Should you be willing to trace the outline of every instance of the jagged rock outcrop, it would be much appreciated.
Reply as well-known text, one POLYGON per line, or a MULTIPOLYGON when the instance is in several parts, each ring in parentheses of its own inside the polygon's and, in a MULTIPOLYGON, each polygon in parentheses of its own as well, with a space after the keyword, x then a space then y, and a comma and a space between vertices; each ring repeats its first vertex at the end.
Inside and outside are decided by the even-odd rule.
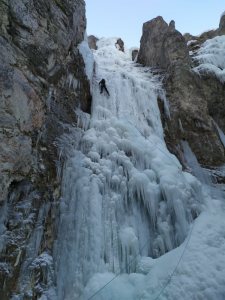
POLYGON ((206 40, 211 39, 217 36, 220 36, 225 35, 225 14, 221 16, 219 27, 215 30, 211 30, 203 32, 202 34, 198 36, 194 36, 188 33, 186 33, 185 32, 184 37, 186 41, 186 42, 193 41, 197 41, 198 45, 200 45, 206 41, 206 40))
POLYGON ((159 16, 151 21, 147 22, 143 24, 143 34, 141 40, 141 45, 138 57, 138 62, 145 65, 153 67, 158 67, 163 69, 167 69, 170 65, 170 69, 174 64, 183 64, 184 62, 188 65, 190 65, 190 60, 187 46, 185 40, 181 34, 175 29, 175 24, 172 20, 169 25, 159 16))
POLYGON ((223 14, 222 15, 220 21, 218 32, 219 37, 220 36, 225 35, 225 13, 223 14))
POLYGON ((144 65, 155 67, 159 66, 160 62, 161 51, 163 39, 165 33, 168 29, 167 23, 163 20, 164 19, 160 16, 156 18, 143 24, 143 28, 141 40, 141 44, 138 57, 138 62, 144 65))
POLYGON ((193 65, 185 39, 175 28, 173 20, 168 27, 161 16, 143 24, 143 34, 141 40, 141 45, 138 57, 138 62, 144 65, 157 68, 157 71, 162 77, 163 86, 166 92, 166 97, 169 102, 170 110, 170 119, 165 113, 163 102, 159 101, 164 128, 165 140, 170 151, 179 157, 181 145, 180 141, 183 139, 187 140, 192 150, 201 164, 206 165, 215 165, 225 162, 224 148, 212 119, 217 114, 217 121, 222 128, 224 128, 224 119, 218 116, 218 108, 225 104, 224 89, 224 85, 216 78, 208 74, 200 77, 190 69, 193 65))
POLYGON ((117 41, 116 45, 118 45, 119 52, 120 51, 124 52, 124 43, 120 37, 117 41))
POLYGON ((90 49, 98 50, 97 49, 97 44, 96 44, 99 39, 93 35, 89 35, 91 36, 88 36, 88 42, 90 49))
MULTIPOLYGON (((44 1, 6 0, 0 3, 0 168, 0 233, 3 237, 0 241, 0 296, 1 300, 11 299, 12 293, 20 294, 21 299, 36 299, 42 293, 35 288, 44 277, 35 278, 30 277, 29 264, 25 266, 24 262, 27 258, 27 251, 32 251, 37 255, 45 251, 51 254, 54 238, 56 233, 54 223, 57 217, 57 202, 60 196, 60 187, 61 169, 65 158, 57 146, 62 135, 71 132, 77 121, 76 107, 89 114, 91 105, 90 85, 85 72, 85 64, 77 46, 83 40, 86 26, 85 9, 85 4, 83 0, 50 0, 44 1), (22 275, 31 280, 29 290, 23 285, 22 275)), ((40 275, 40 270, 36 272, 34 267, 32 273, 40 275)), ((77 136, 72 136, 75 143, 77 136)))
POLYGON ((219 29, 215 30, 211 30, 203 32, 200 36, 195 36, 188 34, 190 33, 186 33, 185 32, 184 37, 186 41, 186 42, 193 41, 197 41, 199 45, 205 42, 206 40, 214 38, 214 37, 219 35, 218 34, 219 29))

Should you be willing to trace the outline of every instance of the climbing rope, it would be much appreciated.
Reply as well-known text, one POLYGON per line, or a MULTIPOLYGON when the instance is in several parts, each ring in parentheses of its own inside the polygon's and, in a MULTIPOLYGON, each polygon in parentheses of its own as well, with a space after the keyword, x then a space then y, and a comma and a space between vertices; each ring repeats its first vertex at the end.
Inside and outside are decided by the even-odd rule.
MULTIPOLYGON (((193 223, 188 239, 181 256, 177 264, 169 278, 164 286, 158 295, 154 300, 157 300, 163 292, 171 280, 175 273, 183 257, 186 250, 192 234, 194 226, 194 220, 193 223)), ((120 275, 121 275, 126 268, 135 260, 137 256, 141 254, 141 252, 146 246, 150 240, 152 238, 149 238, 145 244, 132 260, 114 277, 106 284, 94 294, 89 298, 86 300, 89 300, 93 298, 94 297, 107 286, 113 281, 120 275)), ((172 159, 169 155, 155 145, 151 140, 147 138, 155 147, 163 153, 176 165, 186 181, 189 184, 183 174, 179 167, 172 159)), ((174 188, 173 195, 171 196, 172 200, 173 198, 178 181, 178 174, 177 172, 176 184, 174 188)), ((129 121, 128 121, 124 124, 129 123, 138 130, 140 134, 144 137, 146 137, 129 121)), ((197 202, 199 201, 194 197, 197 202)))
POLYGON ((160 296, 163 292, 171 280, 175 273, 183 257, 189 242, 190 238, 192 234, 194 225, 194 221, 193 220, 193 224, 191 230, 191 231, 186 244, 182 254, 173 272, 169 278, 165 285, 159 294, 155 299, 155 300, 159 299, 160 296))

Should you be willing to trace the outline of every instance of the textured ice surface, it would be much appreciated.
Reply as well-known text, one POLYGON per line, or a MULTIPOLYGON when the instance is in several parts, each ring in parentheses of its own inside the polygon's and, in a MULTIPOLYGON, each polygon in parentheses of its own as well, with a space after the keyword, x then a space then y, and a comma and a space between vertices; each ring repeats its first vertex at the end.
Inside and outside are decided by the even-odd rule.
MULTIPOLYGON (((56 272, 57 294, 59 300, 86 299, 114 276, 123 270, 123 275, 118 279, 96 299, 137 299, 136 294, 148 287, 148 273, 158 261, 157 258, 181 245, 187 236, 193 220, 200 214, 205 197, 201 185, 193 175, 183 173, 179 161, 169 153, 165 145, 162 126, 157 101, 158 96, 166 103, 165 95, 157 78, 152 75, 149 68, 140 67, 131 61, 130 52, 125 47, 125 54, 115 47, 116 38, 98 40, 98 50, 93 51, 95 62, 95 73, 92 80, 92 93, 93 97, 92 112, 89 128, 85 133, 78 148, 74 148, 74 154, 70 156, 63 171, 62 194, 60 202, 60 215, 57 240, 54 247, 54 264, 56 272), (104 93, 100 95, 99 82, 103 77, 105 81, 111 97, 104 93)), ((84 130, 88 126, 84 118, 84 130)), ((169 273, 165 270, 165 277, 169 273)))
POLYGON ((86 32, 85 31, 84 41, 80 44, 78 46, 79 51, 81 54, 84 60, 85 64, 85 69, 86 73, 92 87, 93 67, 94 69, 94 60, 92 52, 88 45, 88 41, 86 32))
MULTIPOLYGON (((207 210, 200 215, 195 221, 193 231, 188 246, 181 262, 175 274, 164 291, 158 298, 164 300, 197 299, 212 300, 217 299, 221 300, 225 299, 225 235, 224 231, 225 221, 224 215, 225 213, 225 205, 218 201, 209 199, 205 196, 207 210)), ((132 274, 119 276, 97 295, 91 299, 106 300, 125 300, 129 299, 140 300, 152 300, 156 299, 171 275, 181 256, 186 243, 186 240, 181 246, 157 259, 142 258, 139 264, 139 272, 143 274, 132 274)), ((85 289, 82 299, 87 299, 96 291, 113 278, 114 274, 109 273, 105 274, 96 274, 85 289)))
POLYGON ((225 82, 225 37, 224 35, 222 36, 218 36, 212 39, 207 40, 206 42, 202 44, 201 48, 197 51, 197 56, 193 58, 198 61, 200 65, 193 69, 193 70, 199 74, 203 72, 207 72, 212 73, 223 83, 225 82))

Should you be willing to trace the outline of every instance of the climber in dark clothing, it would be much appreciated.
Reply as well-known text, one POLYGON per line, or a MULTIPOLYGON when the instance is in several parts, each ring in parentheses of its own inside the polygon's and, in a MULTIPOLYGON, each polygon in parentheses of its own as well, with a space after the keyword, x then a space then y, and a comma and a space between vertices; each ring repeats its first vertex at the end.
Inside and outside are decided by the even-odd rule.
POLYGON ((100 94, 104 93, 103 92, 103 87, 109 96, 110 96, 110 95, 106 87, 105 83, 105 79, 102 79, 99 83, 101 87, 101 91, 100 94))

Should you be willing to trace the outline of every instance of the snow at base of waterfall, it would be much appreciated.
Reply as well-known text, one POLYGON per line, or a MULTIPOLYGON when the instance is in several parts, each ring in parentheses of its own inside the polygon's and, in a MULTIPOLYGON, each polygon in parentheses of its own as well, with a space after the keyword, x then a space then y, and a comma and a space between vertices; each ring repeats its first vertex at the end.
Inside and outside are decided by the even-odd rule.
MULTIPOLYGON (((205 204, 207 208, 195 221, 191 237, 184 255, 173 277, 159 298, 162 300, 178 300, 182 299, 187 300, 193 299, 212 300, 216 299, 221 300, 225 299, 225 217, 225 204, 215 199, 213 201, 206 196, 207 200, 205 204)), ((137 273, 120 275, 93 298, 93 300, 155 300, 158 296, 166 284, 178 263, 182 254, 188 238, 187 237, 183 244, 177 248, 156 259, 152 259, 148 257, 143 257, 139 264, 137 273)), ((107 283, 114 278, 115 274, 111 273, 98 273, 93 276, 86 287, 80 300, 86 300, 103 287, 107 283)))

